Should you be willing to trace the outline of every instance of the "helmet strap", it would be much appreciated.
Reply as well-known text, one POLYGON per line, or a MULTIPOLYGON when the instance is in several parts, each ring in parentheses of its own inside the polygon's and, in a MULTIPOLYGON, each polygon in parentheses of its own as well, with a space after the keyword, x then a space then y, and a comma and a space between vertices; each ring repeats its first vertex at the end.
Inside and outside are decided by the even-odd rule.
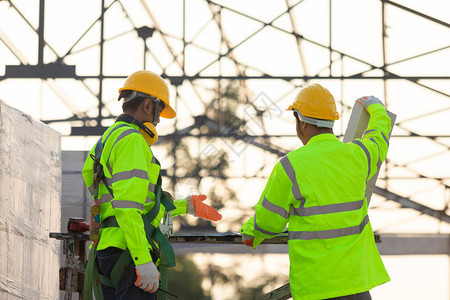
POLYGON ((160 100, 155 97, 154 99, 153 97, 153 101, 154 117, 153 122, 152 122, 154 126, 157 126, 157 121, 159 113, 160 100))
POLYGON ((334 120, 325 120, 308 117, 301 114, 299 110, 294 108, 293 110, 297 113, 301 121, 307 123, 314 125, 318 127, 329 128, 333 128, 334 124, 334 120))

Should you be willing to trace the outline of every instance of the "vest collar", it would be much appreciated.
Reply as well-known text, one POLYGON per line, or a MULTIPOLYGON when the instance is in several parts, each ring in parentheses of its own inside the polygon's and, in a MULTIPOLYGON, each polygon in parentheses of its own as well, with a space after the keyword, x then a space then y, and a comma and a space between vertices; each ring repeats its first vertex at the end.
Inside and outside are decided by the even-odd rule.
POLYGON ((320 134, 315 136, 311 138, 307 144, 309 145, 310 144, 322 141, 339 141, 337 137, 334 134, 330 133, 323 133, 325 134, 320 134))

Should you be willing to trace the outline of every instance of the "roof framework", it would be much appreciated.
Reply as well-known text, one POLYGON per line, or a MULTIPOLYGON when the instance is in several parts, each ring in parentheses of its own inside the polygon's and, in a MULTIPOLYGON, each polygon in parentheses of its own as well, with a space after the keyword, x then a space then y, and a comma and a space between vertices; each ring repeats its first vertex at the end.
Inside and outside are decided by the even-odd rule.
MULTIPOLYGON (((278 1, 264 13, 256 13, 233 2, 204 0, 192 1, 181 0, 152 6, 149 1, 99 0, 90 6, 90 20, 77 25, 80 29, 72 32, 61 29, 68 42, 61 47, 56 34, 48 34, 48 28, 54 31, 55 21, 50 21, 57 14, 58 4, 54 1, 39 0, 39 15, 27 14, 21 1, 3 0, 0 4, 0 14, 14 19, 35 36, 36 44, 32 53, 3 26, 0 30, 0 47, 10 54, 1 63, 6 69, 0 77, 0 85, 7 87, 12 81, 27 83, 26 79, 39 79, 65 109, 63 116, 42 114, 42 121, 51 125, 62 123, 71 126, 69 136, 98 136, 118 113, 111 87, 116 87, 135 69, 151 69, 161 73, 173 85, 174 107, 183 113, 171 123, 173 129, 161 134, 160 140, 170 139, 174 146, 168 153, 173 163, 166 173, 176 190, 177 168, 176 149, 182 138, 198 141, 199 148, 205 147, 205 141, 212 138, 232 139, 272 157, 262 162, 263 166, 252 172, 234 172, 229 178, 253 179, 267 176, 265 169, 273 164, 273 159, 290 151, 295 135, 271 128, 266 120, 259 131, 248 129, 226 135, 222 117, 212 118, 205 112, 213 97, 218 99, 219 111, 225 87, 236 81, 242 93, 241 105, 253 107, 255 118, 274 110, 276 117, 269 120, 287 124, 288 117, 277 114, 279 107, 303 85, 316 81, 331 86, 338 101, 343 119, 348 118, 352 103, 348 98, 356 90, 377 90, 389 109, 399 115, 391 141, 391 151, 375 192, 383 199, 397 202, 402 207, 416 210, 418 214, 430 216, 438 223, 450 223, 449 206, 450 172, 441 168, 449 162, 450 132, 448 117, 450 94, 449 86, 450 72, 450 21, 399 3, 386 0, 372 1, 368 8, 359 7, 358 15, 371 14, 366 19, 352 15, 354 26, 370 26, 365 33, 355 33, 354 38, 346 36, 339 24, 345 23, 337 1, 322 0, 320 11, 307 0, 293 1, 278 1), (404 36, 409 22, 423 24, 436 31, 417 34, 416 40, 404 36), (317 14, 317 36, 304 25, 308 14, 317 14), (430 34, 441 34, 439 42, 433 44, 426 39, 430 34), (88 98, 83 105, 74 100, 77 92, 88 98), (214 130, 206 135, 198 130, 202 125, 214 130), (436 120, 436 127, 416 125, 422 121, 428 124, 436 120), (253 104, 261 97, 267 100, 263 106, 253 104), (403 89, 408 89, 408 99, 401 99, 403 89), (400 43, 406 43, 404 52, 397 51, 400 43), (291 65, 279 57, 290 56, 291 65), (70 97, 67 91, 67 82, 72 83, 70 97), (394 18, 399 15, 405 17, 405 23, 394 18), (410 93, 417 93, 417 99, 410 99, 410 93)), ((337 127, 337 135, 342 136, 345 125, 343 120, 337 127)), ((351 7, 356 1, 348 1, 351 7)))

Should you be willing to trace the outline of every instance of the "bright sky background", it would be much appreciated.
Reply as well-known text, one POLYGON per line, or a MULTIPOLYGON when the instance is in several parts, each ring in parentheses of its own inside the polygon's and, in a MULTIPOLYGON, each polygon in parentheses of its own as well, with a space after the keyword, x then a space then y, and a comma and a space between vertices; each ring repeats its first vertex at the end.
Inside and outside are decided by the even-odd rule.
MULTIPOLYGON (((450 85, 448 80, 424 80, 420 83, 440 91, 436 92, 404 80, 391 80, 387 82, 388 91, 385 100, 382 80, 314 80, 329 89, 337 99, 342 121, 336 122, 335 134, 343 134, 350 114, 348 109, 358 97, 371 94, 384 100, 390 110, 398 115, 397 121, 411 120, 395 128, 393 135, 405 135, 410 130, 420 135, 445 135, 434 142, 424 138, 392 138, 388 154, 390 179, 389 190, 436 209, 442 209, 449 200, 449 191, 442 186, 450 183, 450 126, 449 103, 450 85), (417 179, 417 174, 443 180, 417 179)), ((288 33, 294 29, 288 14, 282 14, 286 9, 286 1, 233 1, 214 1, 229 8, 222 10, 221 19, 223 31, 233 47, 263 27, 261 22, 272 23, 236 48, 233 54, 238 61, 247 66, 246 75, 258 75, 262 72, 272 75, 300 76, 306 74, 328 76, 329 52, 329 0, 287 1, 292 5, 300 3, 292 10, 297 31, 306 38, 301 43, 306 66, 302 64, 295 38, 288 33)), ((146 68, 160 73, 164 67, 168 75, 182 75, 162 37, 166 39, 178 60, 182 61, 183 12, 181 0, 148 1, 124 0, 124 10, 116 1, 105 14, 104 73, 108 75, 127 75, 143 67, 143 40, 138 38, 125 14, 129 14, 136 27, 158 25, 164 35, 157 31, 147 42, 149 49, 146 68)), ((387 4, 387 63, 393 63, 387 70, 401 76, 450 76, 450 29, 387 4), (418 58, 397 62, 439 48, 443 49, 418 58)), ((371 69, 364 61, 375 66, 382 66, 381 19, 381 0, 343 0, 332 2, 332 48, 347 55, 341 62, 339 53, 333 52, 333 75, 350 75, 371 69)), ((67 79, 41 81, 36 79, 7 79, 0 81, 0 100, 38 119, 68 118, 74 114, 96 116, 97 100, 86 87, 97 93, 99 81, 92 79, 82 83, 67 79)), ((449 299, 449 257, 414 256, 410 257, 383 257, 393 281, 374 290, 374 299, 406 298, 411 299, 449 299)), ((217 24, 212 19, 211 11, 217 12, 218 5, 209 6, 204 0, 186 0, 186 29, 185 70, 187 75, 193 75, 216 59, 218 52, 226 53, 217 24)), ((69 49, 99 16, 100 2, 91 0, 69 1, 46 0, 45 39, 60 56, 64 55, 69 49)), ((4 65, 15 65, 20 63, 37 64, 37 36, 6 1, 0 1, 0 51, 0 76, 4 76, 4 65), (15 48, 16 58, 8 48, 15 48)), ((292 116, 282 110, 290 104, 302 81, 297 79, 292 84, 279 80, 251 80, 247 82, 249 99, 255 103, 265 99, 259 106, 271 105, 264 116, 265 128, 269 134, 295 134, 292 116)), ((400 209, 397 204, 374 195, 370 213, 373 228, 381 233, 450 233, 450 226, 410 209, 400 209)), ((176 90, 171 86, 171 97, 178 114, 176 126, 181 129, 193 124, 193 117, 204 113, 204 102, 209 102, 214 96, 217 83, 211 79, 191 83, 186 81, 176 90)), ((98 22, 79 42, 63 62, 76 65, 78 75, 97 75, 99 68, 99 26, 98 22)), ((278 157, 249 145, 240 155, 230 151, 230 176, 253 174, 263 166, 262 174, 268 176, 278 157)), ((419 1, 395 1, 450 24, 450 2, 445 0, 419 1)), ((239 197, 250 209, 257 201, 265 182, 259 179, 230 180, 230 185, 237 189, 239 197)), ((98 138, 69 138, 70 123, 57 123, 50 125, 63 134, 62 150, 88 150, 98 138)), ((116 97, 123 80, 104 80, 105 115, 121 113, 116 97)), ((14 4, 36 29, 38 24, 39 1, 16 0, 14 4)), ((225 57, 204 70, 201 75, 237 75, 235 64, 225 57)), ((301 146, 297 138, 281 138, 271 141, 289 151, 301 146)), ((172 133, 174 120, 163 120, 157 128, 160 134, 172 133)), ((192 144, 192 154, 201 153, 211 142, 205 138, 192 144)), ((56 57, 48 46, 45 50, 44 62, 52 62, 56 57)), ((213 142, 216 148, 229 149, 226 139, 213 142)), ((177 188, 180 195, 192 192, 187 184, 177 188)), ((241 116, 252 121, 245 105, 239 111, 241 116)), ((155 146, 157 157, 165 158, 165 149, 155 146)), ((255 121, 249 128, 258 134, 261 125, 255 121)), ((202 190, 207 191, 215 182, 206 179, 202 190)), ((375 70, 364 74, 368 76, 379 76, 382 72, 375 70)), ((385 186, 385 180, 378 180, 379 186, 385 186)), ((223 215, 234 213, 231 209, 225 210, 223 215)))

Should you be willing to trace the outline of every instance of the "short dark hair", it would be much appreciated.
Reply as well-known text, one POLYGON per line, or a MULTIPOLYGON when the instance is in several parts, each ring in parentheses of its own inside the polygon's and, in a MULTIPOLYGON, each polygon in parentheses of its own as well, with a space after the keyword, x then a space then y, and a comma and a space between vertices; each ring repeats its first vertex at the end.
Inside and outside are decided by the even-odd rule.
MULTIPOLYGON (((138 109, 141 104, 146 98, 144 97, 137 97, 133 99, 122 104, 122 108, 123 112, 126 112, 135 113, 138 109)), ((125 98, 129 96, 133 91, 131 90, 123 90, 122 92, 121 90, 120 96, 121 98, 125 98)))

